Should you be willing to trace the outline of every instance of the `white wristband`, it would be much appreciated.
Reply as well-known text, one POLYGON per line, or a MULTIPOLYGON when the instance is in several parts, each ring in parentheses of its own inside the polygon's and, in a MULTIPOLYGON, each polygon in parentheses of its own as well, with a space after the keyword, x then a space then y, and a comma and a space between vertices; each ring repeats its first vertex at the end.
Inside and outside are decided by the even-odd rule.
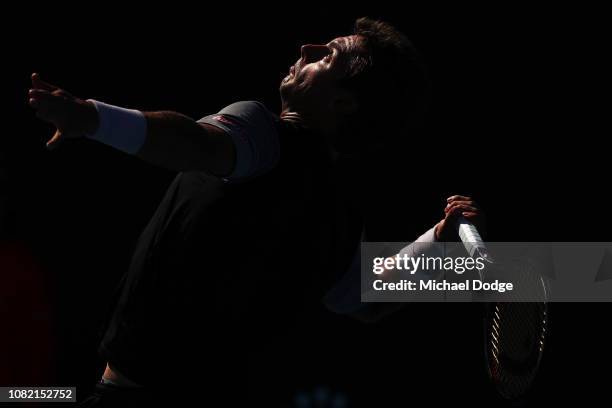
POLYGON ((123 108, 90 99, 88 101, 93 103, 98 113, 99 120, 99 124, 95 133, 86 135, 88 138, 93 139, 127 153, 134 154, 138 152, 144 143, 147 132, 147 122, 145 116, 141 111, 123 108))

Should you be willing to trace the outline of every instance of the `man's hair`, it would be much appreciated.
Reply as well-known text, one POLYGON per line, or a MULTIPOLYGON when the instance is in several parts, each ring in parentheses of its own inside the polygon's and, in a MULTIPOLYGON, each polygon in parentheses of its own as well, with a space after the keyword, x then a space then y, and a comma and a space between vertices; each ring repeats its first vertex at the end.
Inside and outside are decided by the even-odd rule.
POLYGON ((356 54, 347 65, 346 76, 339 82, 342 87, 354 91, 359 103, 359 109, 348 121, 357 126, 366 132, 376 131, 375 137, 377 142, 395 142, 399 136, 396 134, 410 125, 414 125, 420 122, 429 102, 429 83, 422 59, 406 36, 389 23, 364 17, 355 21, 354 34, 362 38, 356 54))

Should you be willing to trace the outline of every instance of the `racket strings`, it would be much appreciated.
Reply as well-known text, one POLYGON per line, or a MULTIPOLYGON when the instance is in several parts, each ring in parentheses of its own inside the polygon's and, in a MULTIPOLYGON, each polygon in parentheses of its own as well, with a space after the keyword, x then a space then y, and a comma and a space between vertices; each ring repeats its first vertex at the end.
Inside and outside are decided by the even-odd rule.
POLYGON ((545 303, 496 303, 489 312, 487 332, 487 358, 489 365, 489 372, 499 392, 507 398, 514 398, 524 394, 529 388, 536 374, 540 361, 545 339, 547 319, 545 303))

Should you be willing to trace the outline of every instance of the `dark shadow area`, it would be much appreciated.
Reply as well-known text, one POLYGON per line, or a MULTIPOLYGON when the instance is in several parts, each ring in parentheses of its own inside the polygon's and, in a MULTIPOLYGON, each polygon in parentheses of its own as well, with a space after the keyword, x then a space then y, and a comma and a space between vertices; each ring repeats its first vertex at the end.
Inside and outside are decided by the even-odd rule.
MULTIPOLYGON (((378 163, 390 176, 377 181, 370 210, 377 219, 378 241, 411 241, 440 219, 446 196, 455 193, 474 195, 488 215, 489 241, 609 241, 609 237, 597 225, 605 200, 595 197, 585 179, 604 170, 604 153, 595 139, 575 147, 560 136, 566 129, 559 115, 559 57, 554 53, 565 36, 540 13, 528 9, 514 14, 498 9, 484 19, 478 10, 374 9, 255 13, 250 11, 169 9, 99 14, 84 7, 69 17, 48 10, 32 13, 23 10, 15 15, 33 37, 25 43, 10 42, 4 53, 9 99, 0 149, 0 313, 4 324, 0 346, 0 385, 75 385, 84 395, 100 377, 104 363, 95 353, 114 290, 126 268, 135 242, 174 175, 87 140, 72 141, 51 153, 43 146, 53 129, 36 119, 25 101, 32 71, 80 96, 144 110, 174 110, 198 119, 238 100, 262 100, 272 111, 279 111, 278 83, 305 43, 326 42, 349 31, 356 16, 387 17, 412 39, 428 65, 433 85, 433 102, 423 130, 402 136, 406 142, 378 163), (569 192, 577 199, 569 210, 564 204, 569 192), (576 156, 587 156, 585 164, 575 164, 576 156)), ((261 349, 248 370, 256 395, 269 395, 271 401, 300 401, 320 395, 350 401, 348 406, 387 407, 407 406, 416 400, 490 405, 499 402, 486 379, 482 338, 482 305, 473 304, 413 304, 379 324, 365 325, 316 309, 284 343, 261 349)), ((612 362, 606 347, 612 339, 602 326, 611 308, 606 304, 552 304, 551 335, 539 378, 527 405, 580 398, 582 391, 605 398, 605 368, 612 362)), ((4 39, 23 35, 2 27, 4 39)))

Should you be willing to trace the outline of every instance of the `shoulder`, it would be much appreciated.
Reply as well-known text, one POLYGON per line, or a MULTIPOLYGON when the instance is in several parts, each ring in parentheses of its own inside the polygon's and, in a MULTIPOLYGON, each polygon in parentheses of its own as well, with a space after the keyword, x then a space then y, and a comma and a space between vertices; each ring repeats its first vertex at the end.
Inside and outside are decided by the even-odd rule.
POLYGON ((268 110, 261 102, 255 101, 240 101, 231 104, 225 107, 215 114, 209 115, 199 120, 198 123, 206 123, 227 129, 223 130, 233 130, 238 127, 247 129, 259 126, 266 128, 274 127, 277 121, 277 116, 268 110))
POLYGON ((214 126, 224 131, 231 137, 236 153, 236 166, 234 171, 227 179, 232 180, 242 180, 251 178, 270 171, 278 162, 280 153, 279 138, 279 119, 260 102, 254 101, 239 101, 222 108, 218 113, 206 116, 197 122, 214 126))
POLYGON ((221 112, 225 111, 229 113, 231 112, 238 113, 247 113, 245 114, 254 113, 262 113, 271 114, 264 104, 258 101, 248 100, 250 101, 239 101, 231 104, 222 109, 221 112))

